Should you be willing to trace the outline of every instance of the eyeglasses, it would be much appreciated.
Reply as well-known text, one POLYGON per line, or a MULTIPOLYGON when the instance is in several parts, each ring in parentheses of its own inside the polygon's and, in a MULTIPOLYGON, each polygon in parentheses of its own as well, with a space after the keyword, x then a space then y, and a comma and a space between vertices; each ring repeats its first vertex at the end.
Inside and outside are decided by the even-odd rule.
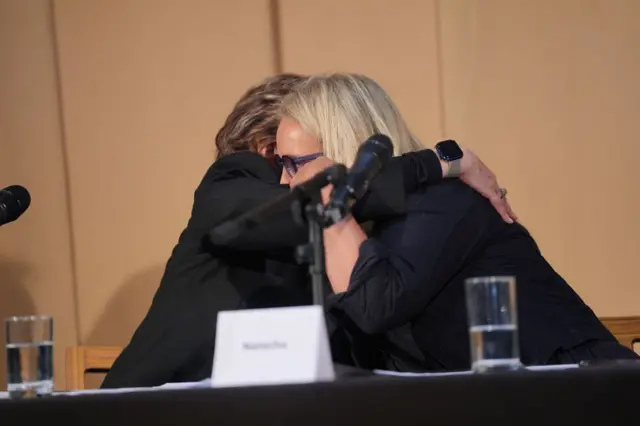
POLYGON ((290 177, 292 177, 298 172, 298 168, 322 156, 324 153, 316 153, 314 154, 299 156, 275 155, 275 159, 277 164, 282 167, 286 170, 290 177))

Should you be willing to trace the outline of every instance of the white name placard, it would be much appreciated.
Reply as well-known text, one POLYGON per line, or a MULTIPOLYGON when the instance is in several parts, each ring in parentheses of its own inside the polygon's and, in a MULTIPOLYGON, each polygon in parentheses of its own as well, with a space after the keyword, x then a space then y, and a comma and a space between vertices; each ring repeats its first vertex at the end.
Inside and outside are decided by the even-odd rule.
POLYGON ((219 312, 218 316, 212 375, 212 386, 240 386, 303 383, 334 380, 334 372, 324 315, 322 306, 308 306, 230 311, 219 312))

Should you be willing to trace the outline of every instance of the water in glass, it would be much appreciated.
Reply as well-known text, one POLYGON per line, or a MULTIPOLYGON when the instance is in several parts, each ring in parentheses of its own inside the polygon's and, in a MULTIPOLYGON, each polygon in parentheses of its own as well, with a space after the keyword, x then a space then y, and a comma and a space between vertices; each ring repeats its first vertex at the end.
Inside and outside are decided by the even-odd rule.
POLYGON ((48 341, 35 343, 23 343, 7 344, 7 374, 8 382, 7 387, 10 397, 17 398, 39 396, 51 394, 53 386, 53 342, 48 341))
POLYGON ((27 398, 52 394, 53 386, 53 319, 47 316, 15 316, 5 319, 7 365, 7 389, 11 398, 27 398))
POLYGON ((517 313, 515 277, 479 277, 467 279, 465 283, 467 312, 468 316, 471 353, 472 370, 482 372, 519 369, 521 365, 519 359, 519 343, 517 323, 517 313))
POLYGON ((517 356, 518 352, 518 334, 516 325, 483 325, 481 326, 471 326, 470 331, 472 358, 472 370, 479 372, 485 372, 491 370, 511 370, 520 368, 520 362, 517 356))

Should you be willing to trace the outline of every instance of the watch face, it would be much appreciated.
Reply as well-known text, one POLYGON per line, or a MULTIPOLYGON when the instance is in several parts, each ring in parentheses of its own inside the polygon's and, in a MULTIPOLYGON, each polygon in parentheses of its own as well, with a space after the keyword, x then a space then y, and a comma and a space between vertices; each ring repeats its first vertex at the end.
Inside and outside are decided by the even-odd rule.
POLYGON ((447 140, 445 141, 439 142, 436 146, 437 153, 441 160, 449 162, 461 159, 463 157, 463 153, 457 143, 453 140, 447 140))

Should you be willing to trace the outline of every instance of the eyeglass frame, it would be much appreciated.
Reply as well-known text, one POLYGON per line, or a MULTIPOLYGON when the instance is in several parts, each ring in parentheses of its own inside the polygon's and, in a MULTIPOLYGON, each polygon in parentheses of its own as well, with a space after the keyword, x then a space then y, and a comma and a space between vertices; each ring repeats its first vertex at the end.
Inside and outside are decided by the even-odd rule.
POLYGON ((322 152, 306 155, 301 156, 275 155, 275 159, 277 164, 282 167, 286 170, 290 177, 293 177, 298 171, 299 167, 303 166, 308 163, 324 155, 322 152))

